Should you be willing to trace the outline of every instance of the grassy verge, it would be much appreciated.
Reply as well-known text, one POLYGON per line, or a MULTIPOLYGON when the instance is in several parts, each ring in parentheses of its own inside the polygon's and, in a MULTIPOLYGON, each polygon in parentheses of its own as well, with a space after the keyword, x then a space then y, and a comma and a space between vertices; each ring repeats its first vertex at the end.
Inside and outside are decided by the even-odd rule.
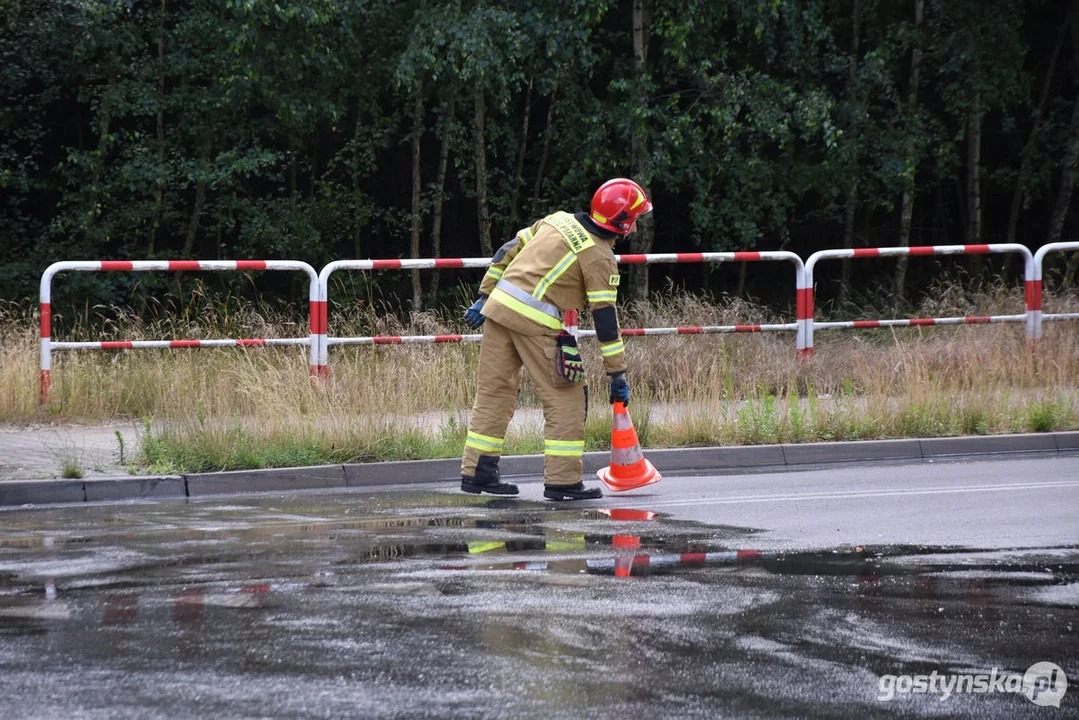
MULTIPOLYGON (((157 472, 196 471, 457 456, 461 450, 474 387, 478 344, 334 348, 329 383, 311 383, 303 348, 265 348, 57 353, 54 357, 54 387, 47 407, 37 404, 38 348, 34 319, 28 308, 0 307, 0 416, 7 422, 97 422, 140 417, 148 423, 137 452, 141 465, 157 472)), ((1046 339, 1035 348, 1029 348, 1020 325, 967 326, 858 331, 818 331, 815 362, 807 366, 796 361, 792 334, 673 336, 627 339, 633 419, 646 448, 1079 430, 1079 323, 1046 324, 1046 339)), ((267 307, 217 316, 212 312, 165 314, 151 323, 107 308, 108 322, 76 322, 64 339, 157 339, 177 337, 268 337, 305 335, 302 322, 267 307)), ((625 326, 718 325, 782 321, 762 308, 737 299, 707 301, 680 294, 663 302, 629 308, 622 319, 625 326)), ((992 288, 972 292, 944 285, 914 313, 922 317, 1013 312, 1023 304, 1019 292, 992 288)), ((374 320, 364 308, 341 308, 333 335, 462 333, 457 318, 422 312, 403 324, 390 317, 374 320)), ((594 342, 585 341, 584 350, 594 402, 586 428, 587 449, 609 448, 610 415, 606 408, 606 383, 594 342)), ((527 380, 520 401, 523 419, 510 427, 506 453, 533 453, 543 448, 535 394, 527 380)), ((1051 297, 1053 308, 1079 308, 1075 293, 1051 297)), ((862 317, 888 317, 888 310, 864 310, 862 317)))

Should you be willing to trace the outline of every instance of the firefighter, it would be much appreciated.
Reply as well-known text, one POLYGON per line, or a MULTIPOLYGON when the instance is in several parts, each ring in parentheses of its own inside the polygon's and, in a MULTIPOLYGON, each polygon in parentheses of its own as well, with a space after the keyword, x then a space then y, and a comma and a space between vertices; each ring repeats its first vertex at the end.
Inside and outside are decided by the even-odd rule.
POLYGON ((465 311, 466 320, 473 329, 483 326, 476 395, 463 453, 461 490, 471 493, 518 495, 518 486, 500 480, 499 463, 506 429, 514 411, 523 368, 527 369, 540 395, 544 416, 544 497, 554 500, 579 500, 603 497, 599 488, 587 488, 581 480, 588 395, 583 366, 574 337, 562 329, 562 313, 589 302, 605 370, 610 379, 610 401, 630 401, 625 358, 615 305, 620 278, 613 250, 615 242, 635 231, 637 218, 653 209, 642 187, 630 179, 615 178, 601 185, 593 196, 589 213, 554 212, 519 232, 498 250, 481 283, 478 300, 465 311))

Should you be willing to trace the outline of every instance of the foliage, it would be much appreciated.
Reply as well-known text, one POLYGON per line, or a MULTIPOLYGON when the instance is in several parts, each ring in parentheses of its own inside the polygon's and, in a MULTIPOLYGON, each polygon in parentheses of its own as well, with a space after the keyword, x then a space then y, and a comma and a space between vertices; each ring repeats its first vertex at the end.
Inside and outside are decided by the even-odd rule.
MULTIPOLYGON (((648 148, 646 183, 655 197, 655 251, 790 248, 804 253, 837 244, 852 204, 861 244, 893 244, 904 177, 917 177, 914 244, 961 239, 969 207, 956 187, 968 181, 965 144, 972 116, 980 122, 986 241, 1000 239, 1016 182, 1022 184, 1024 203, 1019 235, 1035 246, 1045 231, 1071 132, 1069 120, 1079 71, 1066 50, 1049 78, 1052 97, 1031 140, 1032 173, 1018 170, 1062 12, 1047 0, 928 0, 924 24, 914 27, 913 4, 869 0, 689 0, 677 3, 649 2, 648 59, 638 73, 632 48, 632 0, 226 0, 83 0, 2 0, 0 15, 0 298, 32 298, 40 272, 52 260, 173 257, 294 258, 319 264, 345 256, 405 256, 410 239, 412 109, 420 99, 423 253, 428 256, 434 204, 444 204, 440 236, 442 255, 477 256, 477 139, 486 147, 486 204, 495 241, 540 213, 583 207, 596 184, 610 176, 632 174, 631 147, 648 148), (909 67, 914 46, 924 54, 919 104, 908 108, 909 67), (483 138, 476 137, 474 92, 484 99, 483 138), (435 186, 443 144, 450 160, 443 186, 435 186)), ((67 289, 75 303, 113 302, 136 282, 119 275, 83 277, 67 289)), ((169 278, 140 278, 148 289, 161 289, 169 278)))

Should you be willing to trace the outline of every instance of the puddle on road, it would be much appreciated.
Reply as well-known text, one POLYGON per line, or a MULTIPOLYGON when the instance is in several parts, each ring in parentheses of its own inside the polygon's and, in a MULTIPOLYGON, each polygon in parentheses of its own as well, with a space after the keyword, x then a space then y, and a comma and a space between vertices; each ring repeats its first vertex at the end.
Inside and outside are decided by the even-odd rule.
POLYGON ((867 608, 881 603, 885 596, 931 599, 941 595, 985 596, 993 587, 1034 588, 1059 604, 1074 603, 1079 572, 1079 547, 980 551, 963 548, 908 546, 845 546, 813 552, 772 551, 749 546, 758 530, 675 520, 646 508, 573 508, 517 500, 465 497, 438 492, 374 496, 344 507, 304 498, 215 507, 211 503, 137 508, 97 508, 98 518, 62 512, 37 517, 47 527, 34 531, 26 521, 0 531, 0 631, 66 621, 78 615, 67 602, 86 593, 105 593, 104 623, 121 624, 135 618, 141 600, 169 604, 176 622, 200 617, 208 606, 228 610, 269 609, 280 594, 331 588, 343 592, 394 594, 396 586, 416 584, 409 576, 420 572, 434 577, 400 594, 441 594, 440 587, 461 576, 497 578, 524 573, 569 581, 571 576, 604 576, 640 582, 663 575, 708 583, 725 574, 766 584, 778 578, 811 577, 849 584, 867 608), (70 531, 61 530, 72 516, 79 518, 70 531))
MULTIPOLYGON (((0 655, 13 696, 28 696, 12 677, 38 678, 60 666, 73 668, 66 680, 128 687, 134 676, 157 690, 168 685, 140 672, 156 669, 212 697, 258 686, 250 714, 274 714, 274 685, 293 677, 289 691, 307 706, 352 682, 362 700, 376 688, 394 690, 391 717, 413 709, 421 688, 497 688, 490 695, 466 700, 480 714, 523 717, 522 708, 541 707, 546 717, 604 716, 601 707, 618 714, 688 716, 696 703, 728 699, 730 714, 838 715, 869 716, 878 675, 938 668, 1026 667, 1032 659, 1068 658, 1079 599, 1079 546, 982 550, 952 547, 846 545, 814 551, 769 551, 759 529, 676 520, 646 507, 605 509, 416 492, 377 496, 230 499, 227 508, 208 501, 11 513, 0 531, 0 655), (593 705, 577 707, 567 700, 566 687, 583 687, 593 705), (642 709, 659 696, 673 703, 649 714, 642 709), (839 698, 822 712, 812 712, 821 698, 839 698), (625 706, 625 693, 640 695, 640 706, 625 706), (183 675, 194 667, 206 668, 206 676, 183 675), (510 705, 522 688, 525 705, 510 705)), ((174 695, 171 706, 156 695, 146 701, 163 717, 191 713, 190 697, 174 695)), ((364 714, 357 700, 327 711, 325 717, 364 714)), ((463 705, 447 707, 443 717, 461 716, 463 705)), ((82 687, 70 697, 92 696, 94 689, 82 687)))
POLYGON ((1040 575, 1075 575, 1077 547, 1061 548, 1039 560, 1029 549, 1017 549, 1018 558, 1001 563, 1002 550, 982 553, 961 548, 843 546, 824 552, 763 551, 748 544, 758 529, 673 520, 647 508, 574 508, 512 499, 425 492, 372 495, 342 507, 307 497, 216 506, 208 502, 133 508, 84 508, 11 523, 0 533, 0 593, 23 580, 39 578, 44 565, 49 577, 87 578, 124 570, 123 554, 135 556, 128 569, 136 573, 159 567, 227 563, 232 553, 261 555, 270 560, 320 554, 319 546, 345 548, 349 557, 330 561, 354 565, 394 561, 430 561, 446 569, 613 573, 619 576, 636 577, 722 566, 750 567, 776 575, 878 576, 987 571, 1038 584, 1040 575), (169 558, 154 562, 155 553, 169 558), (70 564, 69 574, 59 566, 70 564))

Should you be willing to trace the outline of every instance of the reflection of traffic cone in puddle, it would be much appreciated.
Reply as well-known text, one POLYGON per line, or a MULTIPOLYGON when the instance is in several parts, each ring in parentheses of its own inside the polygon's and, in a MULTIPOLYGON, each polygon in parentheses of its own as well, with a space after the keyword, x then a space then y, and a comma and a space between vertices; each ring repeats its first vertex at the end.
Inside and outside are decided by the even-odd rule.
POLYGON ((638 510, 627 508, 611 508, 598 511, 608 516, 611 520, 622 521, 650 521, 654 519, 656 514, 654 511, 638 510))
POLYGON ((626 491, 638 488, 661 481, 662 477, 652 464, 643 457, 636 432, 625 404, 620 402, 614 402, 613 411, 611 465, 597 472, 598 476, 608 488, 614 491, 626 491))
POLYGON ((630 577, 632 573, 632 568, 636 561, 636 552, 641 546, 639 536, 615 535, 612 539, 612 547, 615 551, 614 568, 616 577, 630 577))

